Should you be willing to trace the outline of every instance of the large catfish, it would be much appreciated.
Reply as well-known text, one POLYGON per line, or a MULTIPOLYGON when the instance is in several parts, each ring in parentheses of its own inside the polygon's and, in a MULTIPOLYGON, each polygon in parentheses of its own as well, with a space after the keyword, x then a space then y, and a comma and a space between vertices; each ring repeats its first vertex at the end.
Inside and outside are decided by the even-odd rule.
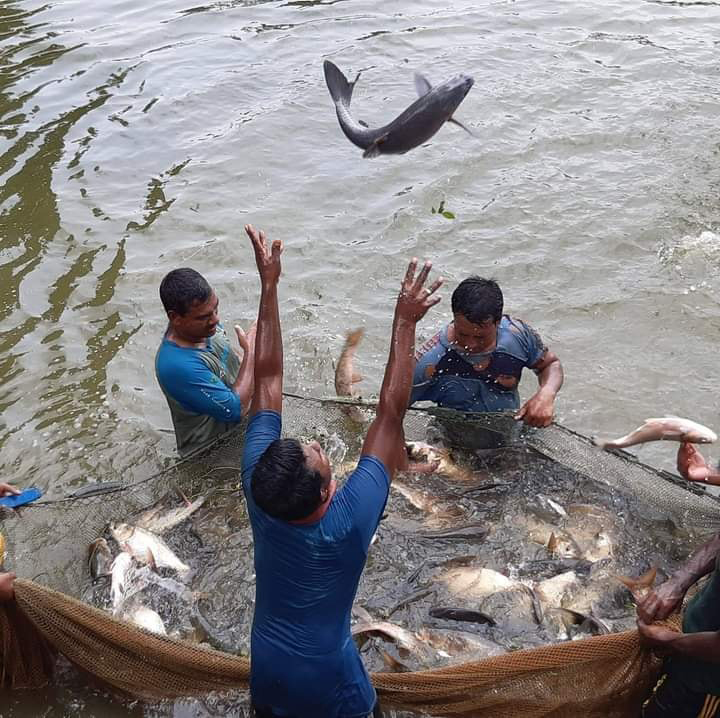
POLYGON ((324 64, 325 79, 336 109, 337 116, 342 130, 351 142, 364 150, 363 156, 369 158, 384 154, 403 154, 427 141, 448 121, 465 128, 452 116, 473 85, 474 79, 466 75, 460 75, 440 85, 433 87, 426 78, 419 74, 415 74, 415 84, 420 97, 389 124, 373 130, 350 116, 349 108, 354 87, 361 73, 351 83, 333 62, 326 60, 324 64))

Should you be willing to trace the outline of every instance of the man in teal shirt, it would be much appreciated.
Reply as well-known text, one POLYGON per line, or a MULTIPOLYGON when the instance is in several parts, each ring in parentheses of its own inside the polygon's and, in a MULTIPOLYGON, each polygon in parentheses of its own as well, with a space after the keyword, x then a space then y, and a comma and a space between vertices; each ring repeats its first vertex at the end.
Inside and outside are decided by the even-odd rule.
POLYGON ((254 385, 254 326, 246 335, 239 326, 234 326, 243 355, 241 361, 231 346, 219 319, 217 295, 202 275, 190 268, 179 268, 168 273, 162 281, 160 288, 160 297, 168 317, 169 324, 157 353, 155 365, 157 379, 169 405, 180 456, 186 456, 208 445, 213 439, 237 425, 249 407, 254 385))

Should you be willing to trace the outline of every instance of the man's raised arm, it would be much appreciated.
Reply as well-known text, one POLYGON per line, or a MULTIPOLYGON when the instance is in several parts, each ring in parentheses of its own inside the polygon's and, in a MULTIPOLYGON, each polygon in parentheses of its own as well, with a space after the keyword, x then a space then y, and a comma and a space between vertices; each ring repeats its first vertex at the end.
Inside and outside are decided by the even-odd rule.
POLYGON ((403 421, 409 401, 413 378, 415 333, 416 325, 433 305, 440 301, 440 296, 433 296, 444 280, 438 279, 428 289, 424 286, 431 268, 431 262, 426 262, 416 279, 417 259, 412 259, 401 285, 401 290, 396 303, 392 330, 391 345, 375 419, 370 427, 362 449, 362 456, 373 456, 382 461, 392 480, 398 464, 398 446, 404 445, 403 421))
POLYGON ((271 249, 267 246, 264 232, 255 230, 251 225, 246 225, 245 229, 252 243, 261 283, 261 291, 255 344, 254 393, 250 412, 251 416, 262 410, 272 410, 280 412, 282 405, 283 351, 277 292, 277 287, 281 271, 280 257, 283 249, 282 242, 278 240, 273 241, 271 249))

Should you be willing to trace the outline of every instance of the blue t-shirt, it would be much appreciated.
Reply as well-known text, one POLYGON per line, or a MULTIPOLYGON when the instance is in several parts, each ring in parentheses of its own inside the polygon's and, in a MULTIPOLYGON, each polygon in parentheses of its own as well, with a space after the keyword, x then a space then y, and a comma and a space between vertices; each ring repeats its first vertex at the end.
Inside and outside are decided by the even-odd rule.
POLYGON ((215 334, 207 339, 205 348, 184 348, 164 337, 157 353, 155 365, 157 379, 170 407, 179 452, 184 456, 204 446, 220 434, 230 429, 242 419, 242 408, 240 399, 231 387, 237 376, 239 368, 239 361, 222 328, 218 327, 215 334))
POLYGON ((252 496, 251 479, 254 468, 267 447, 281 435, 281 415, 273 411, 260 411, 252 418, 247 429, 243 459, 242 478, 254 540, 254 560, 256 576, 256 598, 251 640, 251 670, 250 687, 253 703, 280 716, 289 715, 298 718, 364 718, 373 710, 376 695, 351 635, 350 626, 351 609, 370 543, 386 505, 390 479, 382 462, 371 456, 362 457, 357 468, 334 496, 324 516, 317 523, 300 525, 273 518, 256 506, 252 496))
POLYGON ((420 348, 416 354, 416 363, 410 404, 419 401, 432 401, 440 406, 468 412, 478 412, 516 410, 521 405, 517 388, 524 368, 533 366, 545 355, 547 349, 537 332, 524 322, 504 315, 498 325, 496 348, 490 353, 472 355, 448 340, 448 325, 420 348))

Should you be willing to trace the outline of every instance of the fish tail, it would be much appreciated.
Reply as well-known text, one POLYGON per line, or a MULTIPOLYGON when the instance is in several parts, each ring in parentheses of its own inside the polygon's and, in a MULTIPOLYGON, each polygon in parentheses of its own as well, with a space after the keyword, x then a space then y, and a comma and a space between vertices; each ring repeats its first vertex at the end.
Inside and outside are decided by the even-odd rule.
POLYGON ((347 333, 345 343, 345 348, 353 348, 357 347, 361 340, 364 334, 364 328, 359 328, 347 333))
POLYGON ((335 64, 328 60, 324 60, 324 73, 327 85, 332 98, 335 103, 341 103, 349 107, 354 87, 360 75, 359 72, 353 83, 349 82, 343 73, 335 64))

